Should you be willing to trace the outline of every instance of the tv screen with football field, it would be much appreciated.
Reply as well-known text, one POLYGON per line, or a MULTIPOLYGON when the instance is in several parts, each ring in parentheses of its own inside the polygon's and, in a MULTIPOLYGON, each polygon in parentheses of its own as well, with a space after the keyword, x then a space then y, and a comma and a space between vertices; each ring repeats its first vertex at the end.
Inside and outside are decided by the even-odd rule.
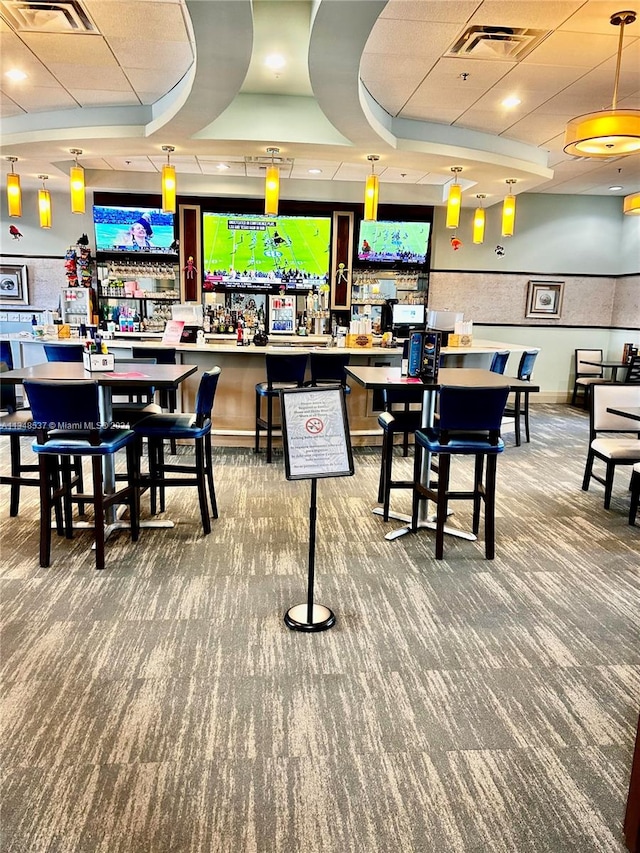
POLYGON ((312 282, 327 280, 330 266, 330 237, 331 221, 329 217, 293 216, 270 217, 261 215, 237 214, 224 214, 205 212, 203 216, 203 243, 205 275, 220 277, 223 281, 238 279, 245 281, 267 279, 272 281, 293 280, 312 282))

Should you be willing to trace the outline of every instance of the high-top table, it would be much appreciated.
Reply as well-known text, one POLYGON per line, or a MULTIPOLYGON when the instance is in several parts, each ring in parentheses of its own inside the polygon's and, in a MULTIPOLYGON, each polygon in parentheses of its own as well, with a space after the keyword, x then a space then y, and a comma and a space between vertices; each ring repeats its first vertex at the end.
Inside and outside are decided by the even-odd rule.
MULTIPOLYGON (((152 387, 177 389, 180 383, 199 369, 196 365, 132 364, 120 363, 114 371, 92 372, 85 370, 81 363, 69 362, 46 362, 28 367, 19 368, 2 373, 2 383, 20 384, 26 380, 48 380, 68 382, 80 380, 95 380, 101 388, 101 415, 103 423, 107 425, 113 423, 112 410, 112 395, 125 386, 128 392, 132 387, 138 387, 142 390, 152 387)), ((114 461, 112 457, 104 456, 104 484, 106 493, 114 493, 116 483, 114 461)), ((109 535, 113 530, 126 528, 129 524, 118 519, 115 507, 109 507, 105 535, 109 535)), ((172 520, 145 520, 144 527, 174 527, 172 520)))
MULTIPOLYGON (((348 366, 345 372, 366 389, 382 389, 401 386, 423 387, 422 427, 433 426, 435 405, 439 388, 445 385, 461 387, 501 387, 508 386, 510 391, 517 391, 528 393, 540 391, 539 386, 527 381, 477 368, 439 368, 437 380, 425 382, 401 374, 401 369, 392 367, 370 367, 348 366)), ((389 513, 392 518, 405 522, 404 526, 386 534, 386 540, 393 540, 411 531, 411 518, 405 515, 389 513)), ((426 501, 421 501, 418 528, 435 529, 435 522, 427 516, 426 501)), ((430 454, 424 452, 421 477, 423 484, 428 480, 431 465, 430 454)), ((476 535, 445 526, 445 533, 474 541, 476 535)), ((383 515, 382 507, 374 507, 373 514, 383 515)))
POLYGON ((611 370, 611 381, 616 382, 618 370, 627 370, 631 366, 627 363, 620 360, 605 360, 601 361, 591 360, 582 360, 582 363, 592 366, 598 366, 602 368, 611 370))

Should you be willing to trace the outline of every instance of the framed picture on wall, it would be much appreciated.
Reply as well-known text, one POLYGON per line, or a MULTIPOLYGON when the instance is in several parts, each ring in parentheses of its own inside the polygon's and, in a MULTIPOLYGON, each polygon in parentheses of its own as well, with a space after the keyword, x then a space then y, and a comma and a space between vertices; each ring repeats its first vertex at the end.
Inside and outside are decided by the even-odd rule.
POLYGON ((25 305, 29 304, 27 277, 27 269, 26 265, 0 265, 0 304, 4 303, 16 305, 20 304, 25 305))
POLYGON ((530 280, 528 284, 526 310, 526 318, 559 318, 561 314, 563 296, 564 282, 530 280))

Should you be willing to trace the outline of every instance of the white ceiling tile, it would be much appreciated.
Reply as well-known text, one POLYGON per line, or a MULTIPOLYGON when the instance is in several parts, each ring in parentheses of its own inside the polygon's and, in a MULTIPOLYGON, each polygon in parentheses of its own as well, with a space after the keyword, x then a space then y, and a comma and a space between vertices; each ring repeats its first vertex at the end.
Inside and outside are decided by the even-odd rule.
POLYGON ((585 39, 581 34, 562 32, 557 32, 552 34, 537 47, 526 57, 526 61, 531 64, 536 64, 581 66, 587 68, 591 68, 615 55, 617 50, 618 40, 615 34, 609 35, 594 35, 589 38, 589 49, 585 50, 585 39))
POLYGON ((122 69, 134 90, 147 92, 156 91, 160 91, 163 95, 170 91, 177 83, 186 69, 185 67, 179 77, 176 77, 173 69, 165 71, 159 71, 150 69, 130 68, 126 67, 122 69))
POLYGON ((76 63, 80 66, 115 66, 116 62, 106 42, 101 36, 82 34, 23 33, 22 38, 31 51, 40 58, 49 67, 57 63, 65 64, 71 62, 76 63))
POLYGON ((189 37, 180 3, 160 3, 149 0, 134 3, 115 0, 89 0, 87 7, 99 30, 106 38, 122 36, 124 32, 139 35, 142 42, 156 41, 160 43, 170 33, 172 41, 188 41, 189 37))
POLYGON ((442 0, 390 0, 381 13, 381 19, 392 18, 402 20, 463 23, 471 16, 479 4, 478 0, 466 0, 466 2, 442 2, 442 0))
POLYGON ((193 51, 190 43, 165 39, 161 43, 144 41, 134 38, 120 38, 112 37, 108 41, 110 47, 120 65, 128 69, 153 69, 157 73, 163 75, 171 75, 176 83, 193 62, 193 51))
POLYGON ((110 67, 103 67, 91 65, 85 66, 77 64, 55 63, 51 65, 52 71, 63 86, 69 89, 75 86, 81 85, 83 89, 91 89, 122 92, 128 94, 132 92, 131 86, 121 69, 114 64, 110 67))
POLYGON ((113 105, 122 106, 139 105, 140 101, 136 94, 132 91, 127 92, 91 89, 79 89, 71 88, 70 93, 78 102, 82 107, 113 105))
POLYGON ((380 53, 390 56, 413 56, 417 57, 430 56, 437 57, 447 50, 458 34, 460 27, 456 24, 436 24, 424 22, 380 19, 374 27, 368 40, 365 49, 367 53, 380 53))
POLYGON ((14 91, 8 92, 20 105, 26 112, 60 109, 70 109, 78 106, 77 103, 65 89, 60 86, 55 87, 47 87, 32 86, 25 88, 18 96, 14 91))
POLYGON ((144 156, 118 157, 114 156, 105 156, 105 160, 109 168, 116 171, 147 172, 156 172, 158 171, 148 157, 144 156))
POLYGON ((583 0, 568 0, 562 3, 555 0, 521 0, 517 2, 510 0, 484 0, 473 15, 471 19, 471 23, 495 26, 518 27, 542 29, 554 29, 560 25, 577 9, 582 5, 583 0))

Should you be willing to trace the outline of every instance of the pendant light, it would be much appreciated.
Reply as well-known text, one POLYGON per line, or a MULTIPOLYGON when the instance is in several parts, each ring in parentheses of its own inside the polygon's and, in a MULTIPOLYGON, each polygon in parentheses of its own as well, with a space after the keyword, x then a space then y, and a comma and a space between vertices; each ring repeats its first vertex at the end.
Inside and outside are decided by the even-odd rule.
POLYGON ((623 203, 623 210, 625 215, 640 215, 640 192, 635 193, 625 197, 623 203))
POLYGON ((364 212, 364 221, 377 221, 377 213, 379 194, 379 177, 374 173, 375 164, 379 159, 379 155, 368 155, 367 160, 371 162, 372 173, 367 176, 365 187, 364 212))
POLYGON ((640 151, 640 109, 617 109, 618 87, 625 25, 633 23, 636 19, 636 11, 623 11, 613 14, 609 23, 620 28, 617 60, 611 109, 581 115, 570 120, 566 127, 564 151, 568 154, 590 158, 607 158, 626 155, 640 151))
POLYGON ((5 157, 11 164, 11 172, 7 176, 7 195, 8 213, 9 217, 22 217, 22 201, 20 180, 20 176, 14 172, 14 164, 19 159, 14 156, 5 157))
POLYGON ((85 181, 84 168, 78 164, 78 156, 84 152, 80 149, 70 149, 70 153, 75 156, 75 165, 70 168, 70 186, 71 212, 75 214, 85 214, 85 181))
POLYGON ((505 198, 503 203, 502 218, 502 237, 513 236, 514 230, 516 207, 516 198, 511 191, 511 186, 516 183, 516 179, 507 179, 506 182, 509 188, 509 192, 505 198))
POLYGON ((484 242, 485 224, 486 216, 484 208, 482 206, 482 200, 486 198, 486 194, 477 194, 476 196, 479 201, 479 205, 475 210, 473 222, 473 244, 481 244, 484 242))
POLYGON ((170 162, 170 155, 175 150, 175 146, 163 145, 162 150, 167 153, 167 162, 162 169, 162 213, 176 213, 176 172, 175 168, 170 162))
POLYGON ((459 224, 462 188, 458 183, 458 174, 462 171, 462 167, 456 166, 450 168, 454 175, 454 182, 450 185, 446 213, 446 228, 457 228, 459 224))
POLYGON ((49 176, 40 174, 38 177, 43 183, 42 188, 38 192, 39 223, 41 228, 47 229, 51 228, 52 222, 52 215, 51 196, 49 190, 46 189, 45 182, 49 176))
POLYGON ((271 155, 271 164, 267 166, 265 177, 265 215, 274 216, 278 216, 279 194, 279 167, 275 164, 274 159, 275 155, 279 154, 280 148, 271 147, 267 149, 267 153, 271 155))

